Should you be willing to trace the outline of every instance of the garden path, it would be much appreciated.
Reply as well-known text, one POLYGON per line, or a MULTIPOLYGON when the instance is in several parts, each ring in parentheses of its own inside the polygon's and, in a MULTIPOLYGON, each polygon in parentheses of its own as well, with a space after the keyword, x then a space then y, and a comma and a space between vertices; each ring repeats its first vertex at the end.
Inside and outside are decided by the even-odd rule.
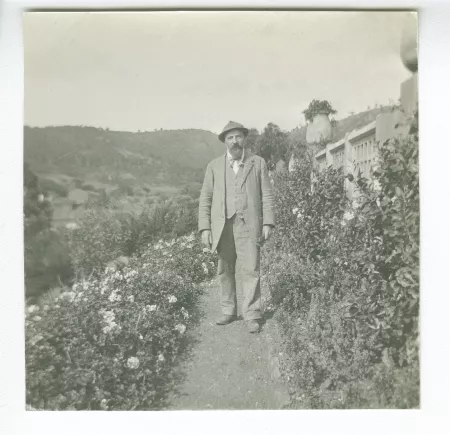
MULTIPOLYGON (((214 281, 203 284, 204 292, 201 302, 202 315, 199 324, 188 333, 188 339, 195 341, 189 358, 180 364, 178 371, 183 372, 184 381, 169 399, 167 409, 171 410, 264 409, 281 409, 289 400, 286 388, 279 379, 278 360, 274 355, 273 334, 274 320, 268 318, 260 334, 251 334, 247 331, 245 322, 241 319, 226 326, 217 326, 214 321, 220 314, 217 288, 214 281)), ((241 294, 238 290, 238 304, 241 300, 241 294)))

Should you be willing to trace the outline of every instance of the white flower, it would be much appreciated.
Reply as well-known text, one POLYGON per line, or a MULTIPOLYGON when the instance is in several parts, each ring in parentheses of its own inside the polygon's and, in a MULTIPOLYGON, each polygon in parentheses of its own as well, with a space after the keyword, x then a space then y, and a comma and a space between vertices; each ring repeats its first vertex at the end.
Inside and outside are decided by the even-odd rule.
POLYGON ((73 292, 62 292, 59 298, 62 300, 67 300, 72 303, 75 298, 75 293, 73 292))
POLYGON ((107 400, 106 399, 102 399, 101 403, 100 404, 101 409, 106 410, 108 409, 107 402, 107 400))
POLYGON ((139 334, 139 339, 142 340, 143 340, 143 338, 142 334, 139 334))
POLYGON ((189 318, 189 314, 187 310, 183 307, 181 309, 182 316, 183 314, 184 319, 188 319, 189 318))
POLYGON ((165 360, 165 358, 163 354, 161 352, 158 356, 158 360, 161 362, 164 362, 165 360))
POLYGON ((175 296, 171 295, 168 299, 169 303, 175 303, 177 302, 177 298, 175 296))
POLYGON ((189 243, 189 245, 188 243, 186 247, 189 249, 192 249, 193 247, 193 245, 189 243))
POLYGON ((35 345, 36 344, 43 339, 43 336, 39 334, 35 336, 30 340, 31 345, 35 345))
POLYGON ((186 331, 186 326, 183 324, 177 324, 175 327, 176 330, 182 334, 186 331))
POLYGON ((121 295, 118 295, 118 289, 114 290, 108 298, 108 299, 110 302, 121 301, 122 298, 121 295))
POLYGON ((109 334, 107 333, 114 331, 112 330, 116 329, 119 331, 121 330, 120 326, 116 324, 117 323, 113 321, 108 323, 104 326, 102 330, 104 334, 109 334))
POLYGON ((203 270, 206 275, 210 272, 209 271, 205 263, 203 262, 202 264, 203 270))
POLYGON ((134 297, 135 296, 131 295, 127 297, 127 300, 130 302, 134 302, 134 297))
POLYGON ((42 318, 40 316, 36 316, 32 319, 35 321, 40 321, 42 318))
POLYGON ((146 305, 146 307, 147 311, 151 312, 156 311, 157 307, 156 305, 146 305))
POLYGON ((354 218, 354 214, 353 211, 346 211, 343 216, 344 220, 350 220, 354 218))
POLYGON ((103 317, 106 322, 110 322, 114 320, 115 318, 115 314, 113 311, 109 310, 101 309, 99 312, 103 317))
POLYGON ((135 357, 129 357, 127 361, 127 367, 131 369, 136 369, 139 367, 140 363, 139 364, 139 359, 135 357))
POLYGON ((28 313, 31 313, 39 311, 39 306, 36 305, 32 305, 28 307, 27 310, 28 313))
POLYGON ((210 249, 205 247, 203 249, 204 254, 205 253, 209 253, 210 251, 210 249))
POLYGON ((299 208, 296 207, 292 209, 292 213, 295 215, 299 212, 299 208))
POLYGON ((81 298, 83 296, 84 292, 82 291, 80 292, 78 292, 76 296, 77 298, 81 298))

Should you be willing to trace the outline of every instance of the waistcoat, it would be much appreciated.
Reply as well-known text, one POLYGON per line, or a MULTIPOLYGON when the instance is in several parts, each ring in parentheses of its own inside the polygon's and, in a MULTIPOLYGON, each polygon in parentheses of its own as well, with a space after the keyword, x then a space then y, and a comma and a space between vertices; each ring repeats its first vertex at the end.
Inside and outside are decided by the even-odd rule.
POLYGON ((242 180, 243 176, 243 168, 241 165, 236 175, 233 170, 230 166, 228 161, 225 162, 226 167, 225 172, 225 212, 228 219, 232 217, 236 214, 243 219, 243 203, 242 198, 244 194, 244 190, 241 189, 242 180))

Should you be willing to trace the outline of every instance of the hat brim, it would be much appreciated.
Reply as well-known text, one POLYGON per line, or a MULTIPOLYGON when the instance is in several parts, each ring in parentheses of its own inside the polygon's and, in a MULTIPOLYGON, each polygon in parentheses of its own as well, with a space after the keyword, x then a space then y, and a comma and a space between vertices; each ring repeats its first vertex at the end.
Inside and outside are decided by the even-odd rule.
POLYGON ((220 133, 218 137, 221 142, 223 142, 225 141, 225 137, 228 132, 234 130, 242 130, 247 138, 249 131, 247 128, 243 127, 232 127, 220 133))

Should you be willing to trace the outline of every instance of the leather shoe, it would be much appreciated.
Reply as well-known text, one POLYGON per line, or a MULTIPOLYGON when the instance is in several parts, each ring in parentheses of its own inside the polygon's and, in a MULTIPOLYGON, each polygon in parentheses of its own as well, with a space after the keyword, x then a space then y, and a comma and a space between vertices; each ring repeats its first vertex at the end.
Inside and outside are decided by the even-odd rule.
POLYGON ((260 325, 258 321, 256 320, 250 320, 248 321, 247 322, 247 326, 250 333, 256 333, 260 332, 260 325))
POLYGON ((226 325, 231 323, 236 320, 236 316, 234 315, 225 315, 225 314, 220 318, 216 321, 217 326, 218 325, 226 325))

